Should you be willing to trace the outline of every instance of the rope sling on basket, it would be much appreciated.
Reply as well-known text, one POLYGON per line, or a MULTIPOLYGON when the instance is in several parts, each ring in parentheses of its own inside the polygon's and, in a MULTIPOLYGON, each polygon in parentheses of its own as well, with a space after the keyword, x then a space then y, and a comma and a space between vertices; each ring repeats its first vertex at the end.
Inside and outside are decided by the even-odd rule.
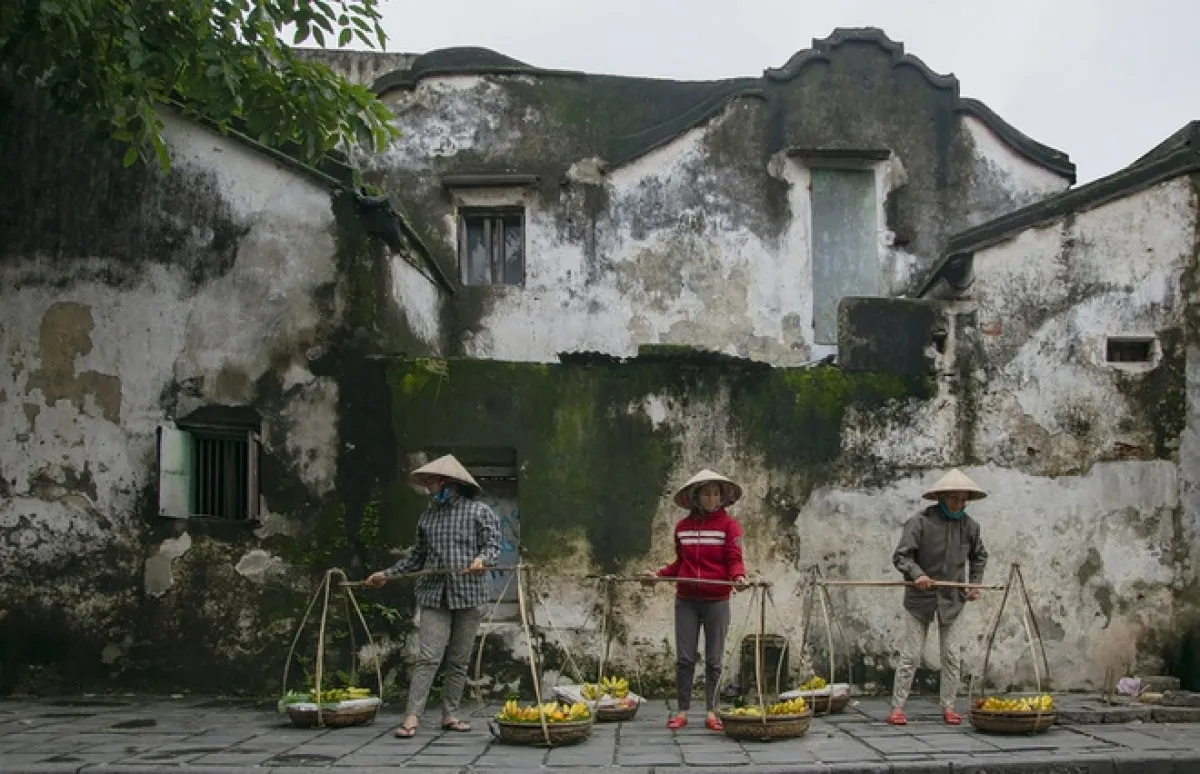
POLYGON ((335 568, 328 571, 314 593, 293 639, 284 668, 282 696, 279 702, 279 711, 287 713, 294 724, 301 727, 337 727, 366 724, 374 721, 380 705, 383 687, 378 655, 374 659, 377 696, 366 689, 357 687, 358 669, 352 610, 363 627, 368 645, 373 647, 374 639, 342 569, 335 568), (325 689, 325 653, 326 631, 329 620, 331 590, 334 577, 340 577, 350 646, 350 669, 347 687, 325 689), (305 692, 290 692, 288 688, 289 671, 299 642, 318 599, 323 600, 319 624, 313 685, 305 692))
MULTIPOLYGON (((813 709, 803 697, 784 699, 778 692, 782 678, 783 657, 779 659, 776 672, 776 701, 768 703, 765 677, 765 629, 767 605, 777 612, 771 593, 770 583, 759 583, 751 590, 747 619, 756 612, 755 655, 755 676, 758 704, 750 707, 720 708, 716 713, 723 723, 725 735, 735 740, 764 742, 797 738, 806 734, 811 726, 813 709)), ((722 679, 727 670, 722 666, 722 679)), ((740 635, 734 642, 742 640, 740 635)))
MULTIPOLYGON (((637 693, 632 692, 627 677, 608 677, 605 672, 611 653, 615 591, 614 576, 587 576, 587 580, 599 578, 598 591, 602 600, 600 627, 600 653, 598 659, 595 683, 586 681, 570 646, 561 637, 558 643, 564 654, 565 665, 575 680, 574 685, 554 685, 554 694, 567 704, 585 703, 592 712, 597 722, 621 722, 634 719, 645 695, 635 657, 634 664, 637 693)), ((591 607, 579 630, 586 632, 595 608, 591 607)), ((564 631, 557 627, 547 611, 547 620, 552 631, 564 631)))
MULTIPOLYGON (((517 571, 517 595, 519 620, 523 631, 536 703, 532 706, 522 707, 514 700, 507 701, 500 713, 488 722, 489 730, 498 741, 511 744, 553 747, 579 743, 589 738, 595 717, 589 707, 582 703, 566 705, 555 702, 544 703, 542 698, 540 661, 534 647, 534 638, 531 626, 532 610, 527 600, 528 582, 526 565, 519 565, 517 571)), ((482 655, 482 641, 479 649, 482 655)))
POLYGON ((853 682, 849 643, 839 617, 834 611, 834 605, 822 572, 818 566, 811 566, 804 588, 801 618, 802 623, 799 660, 802 665, 807 663, 809 636, 814 604, 819 604, 825 635, 825 648, 828 661, 828 679, 820 676, 813 665, 811 675, 794 690, 781 694, 781 698, 803 697, 813 709, 814 714, 833 714, 843 712, 851 701, 851 689, 853 682), (846 683, 837 683, 837 651, 834 634, 835 629, 845 654, 846 683))
POLYGON ((986 646, 980 683, 980 690, 986 692, 991 654, 1000 622, 1012 588, 1018 588, 1020 619, 1033 664, 1036 692, 1033 696, 1026 695, 1013 698, 987 697, 976 701, 974 677, 969 683, 969 721, 978 731, 999 734, 1028 734, 1045 732, 1055 723, 1057 717, 1053 697, 1047 692, 1049 683, 1049 666, 1045 648, 1020 565, 1015 563, 1011 567, 1004 594, 994 617, 986 646))
MULTIPOLYGON (((763 646, 766 606, 769 596, 770 583, 760 581, 737 583, 729 581, 670 577, 624 577, 608 575, 587 577, 600 579, 608 590, 605 594, 605 621, 611 617, 613 600, 612 588, 618 583, 653 584, 657 583, 709 585, 750 589, 747 611, 740 633, 729 643, 723 657, 715 693, 719 697, 734 649, 749 627, 750 618, 757 612, 757 621, 755 671, 759 705, 752 708, 718 709, 727 736, 736 739, 767 741, 801 736, 808 730, 812 715, 802 699, 768 705, 766 699, 763 646)), ((601 680, 611 641, 606 632, 603 638, 605 643, 600 670, 601 680)), ((777 673, 776 686, 780 682, 777 673)))
MULTIPOLYGON (((536 702, 533 707, 521 708, 514 701, 507 702, 503 710, 488 725, 493 736, 505 743, 556 746, 584 741, 590 734, 592 723, 591 713, 585 710, 581 715, 578 707, 562 707, 543 704, 539 679, 539 661, 535 652, 531 627, 532 610, 527 600, 527 572, 530 566, 523 563, 514 566, 488 567, 483 570, 492 573, 502 572, 512 574, 482 623, 486 626, 493 622, 500 605, 504 600, 515 579, 517 590, 519 617, 525 638, 536 702)), ((488 632, 485 628, 480 638, 475 666, 474 685, 476 698, 480 706, 484 704, 481 687, 482 681, 482 660, 488 632)), ((391 579, 420 577, 458 573, 465 570, 432 569, 394 575, 391 579)), ((342 586, 347 587, 365 585, 362 581, 352 582, 343 580, 342 586)))

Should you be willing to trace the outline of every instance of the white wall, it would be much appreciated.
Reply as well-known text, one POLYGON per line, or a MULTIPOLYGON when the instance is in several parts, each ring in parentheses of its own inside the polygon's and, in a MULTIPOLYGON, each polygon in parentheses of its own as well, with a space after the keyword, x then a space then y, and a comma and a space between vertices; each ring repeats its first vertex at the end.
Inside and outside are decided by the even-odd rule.
MULTIPOLYGON (((810 176, 801 162, 779 155, 758 172, 786 182, 789 213, 781 234, 770 234, 750 221, 727 172, 709 158, 713 147, 762 120, 760 102, 737 99, 713 119, 635 160, 602 173, 596 159, 575 159, 559 201, 547 205, 532 188, 510 201, 526 205, 526 279, 524 287, 492 286, 479 319, 464 336, 464 351, 468 356, 517 361, 553 361, 563 351, 595 351, 631 357, 641 344, 687 344, 788 366, 828 355, 834 346, 814 344, 813 322, 810 176), (608 205, 590 236, 569 235, 563 225, 563 209, 584 220, 583 201, 589 189, 602 191, 608 205)), ((382 176, 397 171, 406 175, 403 194, 431 200, 442 196, 437 179, 459 156, 519 160, 523 138, 561 135, 555 118, 521 106, 505 83, 536 84, 531 78, 498 79, 458 76, 424 78, 413 91, 387 94, 404 137, 383 154, 361 160, 382 176)), ((960 117, 979 173, 971 184, 988 188, 979 192, 977 221, 996 215, 997 201, 1012 209, 1066 187, 1066 181, 1017 155, 971 117, 960 117)), ((877 178, 877 243, 881 282, 886 293, 900 294, 913 285, 937 256, 915 256, 896 242, 886 220, 886 198, 909 181, 908 160, 896 156, 873 165, 877 178)), ((444 257, 457 255, 456 219, 452 214, 431 224, 444 257)))
MULTIPOLYGON (((15 583, 27 594, 99 631, 126 632, 131 623, 118 612, 139 598, 137 585, 102 596, 74 586, 95 574, 118 570, 97 564, 104 555, 121 565, 120 573, 138 578, 145 553, 157 554, 158 546, 142 547, 143 496, 154 479, 156 426, 205 404, 249 405, 255 401, 255 383, 269 368, 282 370, 282 414, 264 426, 264 446, 301 461, 294 474, 316 493, 332 489, 337 449, 337 383, 311 373, 305 354, 327 322, 313 300, 314 290, 337 279, 330 191, 246 147, 190 123, 167 117, 166 132, 179 186, 214 184, 213 194, 228 203, 230 219, 244 231, 231 269, 208 284, 193 289, 186 268, 146 260, 132 276, 127 268, 143 256, 93 255, 84 264, 49 255, 33 255, 0 266, 0 347, 6 366, 0 373, 0 471, 8 494, 0 503, 0 584, 15 583), (58 572, 88 556, 88 572, 58 572), (29 584, 29 578, 58 577, 53 584, 29 584), (122 283, 101 281, 105 276, 125 278, 122 283)), ((161 588, 164 563, 158 558, 145 565, 146 578, 161 588)), ((215 235, 193 230, 194 248, 205 250, 215 235)), ((185 554, 192 541, 168 541, 167 554, 185 554)), ((283 528, 269 512, 264 514, 264 533, 283 528)), ((188 213, 150 212, 145 217, 187 219, 188 213)))

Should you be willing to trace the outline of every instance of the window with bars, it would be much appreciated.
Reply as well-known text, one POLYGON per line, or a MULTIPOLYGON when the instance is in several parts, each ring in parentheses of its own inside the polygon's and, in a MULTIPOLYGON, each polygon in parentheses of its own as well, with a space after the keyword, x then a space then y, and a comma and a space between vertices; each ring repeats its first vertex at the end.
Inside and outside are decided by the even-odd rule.
POLYGON ((458 231, 458 246, 461 278, 464 285, 523 285, 525 277, 525 217, 523 209, 512 208, 495 210, 464 210, 459 212, 458 231))
POLYGON ((258 480, 260 441, 257 427, 161 426, 159 430, 159 512, 162 517, 182 519, 194 518, 239 521, 256 521, 258 516, 259 484, 258 480))

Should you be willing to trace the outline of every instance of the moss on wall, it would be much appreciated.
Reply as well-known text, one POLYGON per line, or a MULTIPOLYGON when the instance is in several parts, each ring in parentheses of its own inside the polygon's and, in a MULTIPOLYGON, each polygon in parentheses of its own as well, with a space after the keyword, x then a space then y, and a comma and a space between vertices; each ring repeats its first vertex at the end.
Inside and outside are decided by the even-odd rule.
POLYGON ((1176 459, 1179 441, 1186 426, 1187 416, 1186 351, 1184 332, 1176 327, 1158 332, 1163 358, 1157 367, 1147 373, 1117 373, 1117 385, 1128 398, 1133 409, 1141 415, 1146 426, 1152 430, 1154 441, 1154 456, 1158 459, 1176 459))
MULTIPOLYGON (((905 379, 874 373, 847 373, 831 367, 808 369, 770 369, 752 363, 712 362, 706 353, 666 352, 658 348, 630 361, 544 365, 472 360, 416 360, 393 364, 389 372, 396 439, 404 452, 449 448, 462 455, 480 447, 514 449, 520 466, 521 547, 534 562, 561 556, 565 536, 576 530, 586 537, 594 562, 607 572, 649 551, 651 518, 668 491, 679 452, 681 430, 668 421, 655 425, 643 407, 649 397, 665 401, 685 415, 689 409, 715 405, 718 396, 729 396, 731 423, 741 445, 762 452, 771 464, 800 475, 839 460, 844 416, 850 405, 880 406, 893 399, 927 396, 930 386, 925 379, 905 379)), ((405 509, 388 517, 411 530, 417 513, 416 494, 398 499, 405 509)))

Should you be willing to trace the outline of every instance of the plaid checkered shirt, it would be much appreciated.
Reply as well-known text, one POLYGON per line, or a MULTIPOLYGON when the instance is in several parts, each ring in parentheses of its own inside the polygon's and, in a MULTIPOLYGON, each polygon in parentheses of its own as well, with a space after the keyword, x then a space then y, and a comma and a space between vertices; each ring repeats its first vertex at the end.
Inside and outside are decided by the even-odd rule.
POLYGON ((416 542, 406 555, 383 573, 388 576, 421 570, 456 570, 453 574, 437 574, 419 578, 415 585, 416 602, 423 607, 440 607, 455 610, 481 606, 489 599, 489 581, 487 572, 468 574, 461 573, 477 558, 482 559, 485 566, 494 565, 500 553, 501 532, 499 518, 489 506, 476 500, 455 495, 447 503, 430 505, 419 517, 416 542))

